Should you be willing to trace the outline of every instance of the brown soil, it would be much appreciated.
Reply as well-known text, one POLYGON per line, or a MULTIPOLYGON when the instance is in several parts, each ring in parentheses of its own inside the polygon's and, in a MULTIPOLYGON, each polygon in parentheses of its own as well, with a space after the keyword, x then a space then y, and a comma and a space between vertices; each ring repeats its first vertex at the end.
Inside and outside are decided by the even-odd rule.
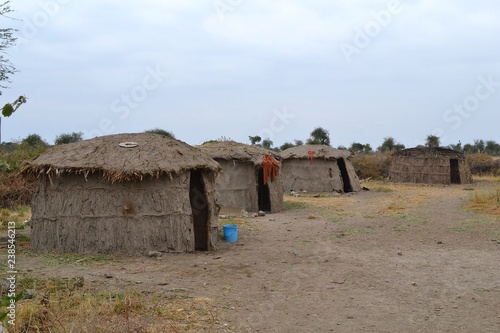
MULTIPOLYGON (((192 296, 212 299, 218 307, 218 323, 210 332, 462 332, 500 333, 500 217, 481 214, 464 209, 464 203, 471 192, 465 188, 498 188, 498 183, 482 181, 466 186, 417 186, 374 183, 363 184, 372 189, 357 194, 334 197, 323 195, 316 199, 312 193, 286 199, 287 210, 281 213, 239 220, 239 240, 235 243, 220 242, 218 251, 206 253, 165 254, 159 259, 142 256, 120 256, 105 263, 99 262, 53 266, 44 255, 18 255, 18 269, 32 269, 31 274, 46 277, 84 277, 86 284, 101 290, 186 291, 192 296)), ((219 220, 220 225, 234 221, 219 220)))

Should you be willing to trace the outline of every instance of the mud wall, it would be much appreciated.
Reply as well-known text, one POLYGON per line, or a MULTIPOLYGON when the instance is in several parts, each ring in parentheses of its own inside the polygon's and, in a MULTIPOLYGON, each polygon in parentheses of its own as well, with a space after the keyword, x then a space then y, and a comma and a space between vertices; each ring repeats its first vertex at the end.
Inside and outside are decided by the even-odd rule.
MULTIPOLYGON (((166 176, 157 179, 146 179, 142 181, 109 183, 101 180, 100 175, 89 175, 86 181, 82 175, 66 175, 54 178, 42 177, 38 180, 32 204, 32 222, 31 247, 37 251, 77 252, 81 253, 102 252, 136 252, 143 253, 151 250, 169 252, 194 251, 194 237, 192 211, 189 199, 189 171, 170 178, 166 176)), ((217 225, 217 219, 212 210, 210 223, 217 225)), ((213 195, 210 200, 211 209, 216 209, 213 195)), ((213 191, 208 180, 206 188, 213 191)))
POLYGON ((281 169, 278 177, 273 180, 268 182, 270 196, 271 206, 271 213, 274 213, 279 212, 283 210, 283 185, 281 177, 281 169))
MULTIPOLYGON (((422 183, 435 184, 451 184, 450 158, 444 157, 423 157, 419 158, 401 157, 395 159, 391 165, 390 174, 390 180, 394 182, 422 183)), ((462 160, 459 160, 459 168, 461 183, 468 183, 472 182, 470 169, 466 161, 462 160)))
MULTIPOLYGON (((335 161, 329 161, 317 159, 313 161, 302 159, 288 159, 283 162, 281 173, 282 180, 285 192, 288 192, 292 190, 299 191, 304 190, 318 192, 322 192, 343 191, 343 185, 339 167, 335 161)), ((346 159, 346 168, 348 162, 346 159)))
POLYGON ((245 163, 232 160, 217 160, 221 166, 223 171, 217 180, 218 203, 225 207, 229 207, 243 209, 252 212, 258 211, 258 202, 257 181, 255 167, 253 163, 245 163))

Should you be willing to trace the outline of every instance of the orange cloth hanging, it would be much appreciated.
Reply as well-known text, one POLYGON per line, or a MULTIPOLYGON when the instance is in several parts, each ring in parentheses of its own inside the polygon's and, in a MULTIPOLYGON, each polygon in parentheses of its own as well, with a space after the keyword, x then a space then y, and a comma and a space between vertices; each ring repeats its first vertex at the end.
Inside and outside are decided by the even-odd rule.
POLYGON ((315 152, 314 150, 310 150, 309 152, 308 150, 308 154, 310 158, 311 162, 314 161, 314 156, 315 152))
POLYGON ((263 162, 262 160, 263 168, 264 185, 268 183, 270 177, 271 182, 278 176, 279 168, 280 170, 280 166, 279 162, 271 155, 270 154, 266 155, 263 155, 263 162))

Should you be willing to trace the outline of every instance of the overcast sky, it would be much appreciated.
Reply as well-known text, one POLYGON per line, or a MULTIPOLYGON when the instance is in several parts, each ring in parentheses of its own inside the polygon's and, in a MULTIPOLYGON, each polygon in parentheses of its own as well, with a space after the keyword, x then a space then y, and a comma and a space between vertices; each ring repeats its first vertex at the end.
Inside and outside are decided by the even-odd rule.
POLYGON ((305 140, 314 128, 320 126, 330 131, 332 146, 349 146, 352 142, 370 143, 375 149, 388 135, 409 147, 422 143, 429 134, 438 135, 444 145, 471 142, 475 139, 490 139, 500 142, 500 0, 403 0, 399 1, 357 0, 147 0, 140 1, 116 0, 43 0, 31 1, 11 0, 12 16, 23 20, 15 21, 1 18, 1 26, 19 29, 17 46, 9 51, 9 57, 20 72, 13 76, 9 87, 0 97, 2 103, 11 102, 23 93, 29 101, 9 118, 2 118, 2 141, 21 139, 35 132, 51 144, 60 133, 83 132, 84 138, 158 128, 172 131, 177 138, 193 145, 222 137, 248 143, 249 134, 270 138, 276 146, 295 139, 305 140))

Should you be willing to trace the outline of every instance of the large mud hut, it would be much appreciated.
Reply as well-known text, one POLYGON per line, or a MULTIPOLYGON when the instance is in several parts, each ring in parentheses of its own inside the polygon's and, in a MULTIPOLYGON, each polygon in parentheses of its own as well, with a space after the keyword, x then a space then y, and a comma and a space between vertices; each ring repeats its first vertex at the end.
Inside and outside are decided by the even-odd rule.
POLYGON ((282 160, 282 178, 285 192, 293 191, 335 192, 344 193, 361 191, 359 179, 350 160, 351 154, 349 151, 336 149, 325 145, 302 145, 286 149, 280 153, 282 160))
POLYGON ((472 182, 472 177, 469 165, 463 153, 454 150, 443 148, 418 147, 414 148, 405 149, 396 153, 391 164, 389 179, 394 182, 422 183, 435 184, 464 184, 472 182))
POLYGON ((215 200, 215 180, 221 167, 208 155, 180 141, 157 134, 141 133, 110 135, 54 147, 25 165, 22 171, 23 175, 36 178, 35 193, 32 201, 31 248, 38 251, 75 252, 81 253, 110 252, 142 253, 153 250, 164 252, 189 252, 197 250, 213 250, 218 236, 218 213, 215 200))
POLYGON ((251 212, 255 212, 260 210, 274 213, 283 210, 283 189, 279 170, 280 166, 278 159, 278 155, 268 150, 258 146, 253 146, 228 140, 207 143, 198 147, 202 150, 206 152, 220 164, 222 168, 222 175, 217 179, 218 202, 224 207, 244 209, 251 212))

